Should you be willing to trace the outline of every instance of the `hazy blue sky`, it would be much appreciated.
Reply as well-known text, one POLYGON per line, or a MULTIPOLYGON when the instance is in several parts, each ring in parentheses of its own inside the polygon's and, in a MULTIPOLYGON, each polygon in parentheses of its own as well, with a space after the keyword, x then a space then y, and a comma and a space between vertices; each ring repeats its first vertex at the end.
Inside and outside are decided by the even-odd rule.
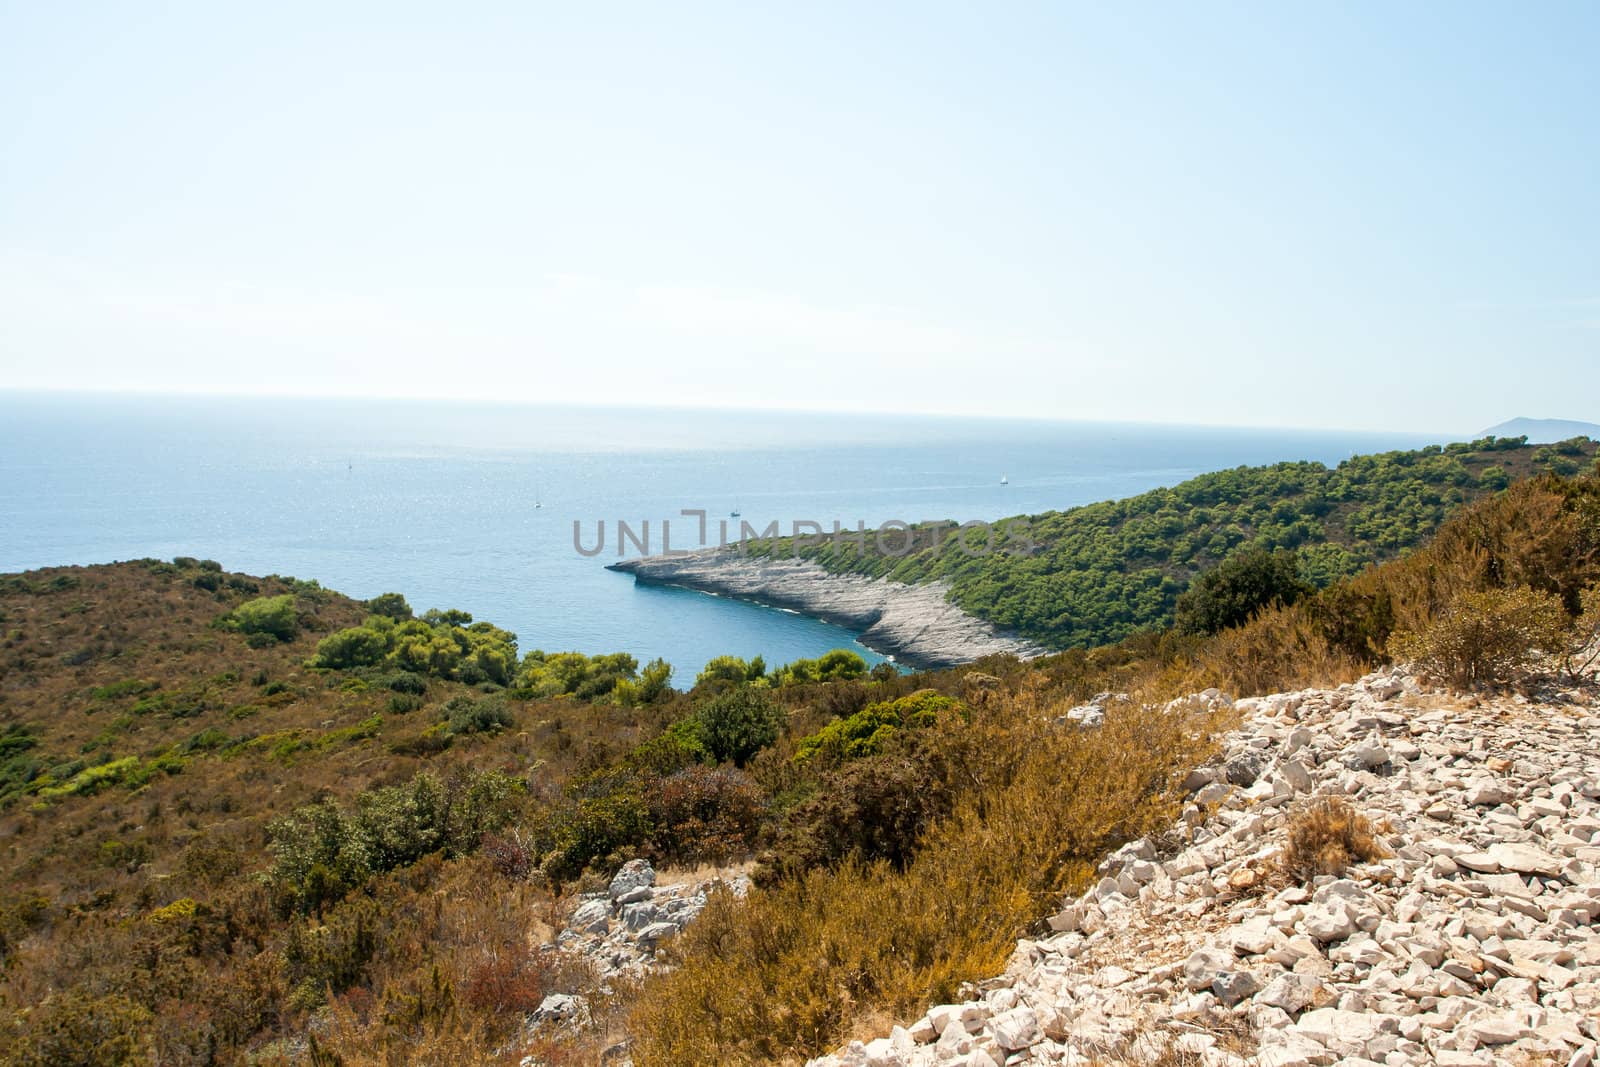
POLYGON ((1600 4, 792 4, 0 3, 0 387, 135 388, 919 411, 1249 424, 1472 430, 1518 413, 1600 420, 1600 4))

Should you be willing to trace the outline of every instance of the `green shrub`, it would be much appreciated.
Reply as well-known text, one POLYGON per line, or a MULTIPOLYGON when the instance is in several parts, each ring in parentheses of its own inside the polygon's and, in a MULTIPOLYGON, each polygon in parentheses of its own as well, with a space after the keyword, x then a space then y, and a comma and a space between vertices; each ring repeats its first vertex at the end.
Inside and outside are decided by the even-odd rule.
POLYGON ((1234 554, 1217 567, 1203 574, 1178 598, 1175 611, 1175 629, 1180 633, 1213 634, 1229 627, 1239 625, 1264 608, 1278 604, 1289 605, 1315 590, 1299 576, 1297 554, 1289 550, 1272 551, 1253 549, 1234 554))
POLYGON ((298 617, 295 597, 292 593, 259 598, 243 603, 222 618, 220 625, 250 637, 264 637, 274 641, 292 641, 298 632, 298 617))
POLYGON ((536 649, 524 657, 514 683, 518 689, 534 697, 549 698, 569 695, 582 700, 595 701, 609 698, 620 681, 637 681, 637 661, 633 656, 623 653, 589 656, 576 652, 547 653, 536 649))
POLYGON ((758 752, 776 741, 785 722, 785 714, 762 689, 747 686, 724 693, 701 706, 692 717, 699 742, 713 760, 742 766, 758 752))
POLYGON ((383 666, 394 672, 437 677, 473 684, 488 682, 503 686, 511 682, 516 666, 516 635, 485 622, 472 623, 470 614, 458 611, 429 611, 421 618, 398 622, 387 615, 373 614, 360 626, 337 631, 321 641, 309 665, 319 668, 345 670, 383 666))
POLYGON ((301 808, 270 826, 270 848, 275 858, 269 877, 285 910, 314 911, 362 883, 371 875, 405 866, 437 850, 452 856, 476 847, 483 834, 499 829, 511 816, 516 796, 523 792, 520 781, 489 770, 441 780, 427 771, 417 774, 408 785, 386 787, 361 793, 350 811, 329 801, 301 808))
POLYGON ((365 602, 364 605, 369 613, 386 617, 398 622, 408 621, 413 618, 413 611, 402 594, 392 592, 382 594, 365 602))
POLYGON ((1465 689, 1497 683, 1514 683, 1522 680, 1543 655, 1558 652, 1567 622, 1559 600, 1553 595, 1522 586, 1461 593, 1450 601, 1441 615, 1418 631, 1398 631, 1390 641, 1395 655, 1429 677, 1465 689))
POLYGON ((405 693, 392 693, 388 700, 387 705, 389 711, 396 714, 407 714, 420 708, 425 704, 424 698, 413 694, 405 693))
POLYGON ((455 735, 491 732, 514 726, 515 720, 504 697, 498 694, 477 698, 462 696, 455 697, 445 704, 442 710, 442 718, 449 733, 455 735))
POLYGON ((759 884, 771 885, 818 867, 837 867, 840 863, 886 861, 900 869, 910 861, 928 828, 949 812, 957 791, 950 780, 950 767, 936 747, 903 746, 888 754, 856 760, 824 775, 812 795, 788 811, 755 876, 759 884))
MULTIPOLYGON (((569 881, 598 861, 606 860, 623 850, 636 848, 648 840, 652 829, 649 807, 638 784, 630 779, 606 783, 590 795, 579 796, 549 812, 538 836, 545 846, 541 868, 547 876, 558 882, 569 881)), ((595 789, 595 783, 588 783, 589 789, 595 789)))
POLYGON ((834 763, 879 754, 888 740, 897 730, 922 728, 933 724, 941 713, 961 710, 959 702, 934 690, 924 689, 895 700, 874 703, 847 717, 830 723, 817 733, 802 739, 798 744, 795 761, 805 761, 820 756, 834 763))
POLYGON ((717 683, 736 685, 759 681, 766 676, 765 660, 760 656, 748 661, 732 655, 722 655, 709 660, 696 677, 695 686, 699 687, 717 683))
POLYGON ((612 690, 612 699, 618 705, 628 707, 647 705, 654 703, 668 693, 672 666, 660 657, 646 664, 637 681, 627 678, 618 679, 612 690))
POLYGON ((97 701, 107 701, 129 696, 141 695, 160 688, 160 683, 153 680, 134 678, 130 678, 91 689, 90 697, 97 701))
POLYGON ((322 639, 318 644, 314 661, 314 666, 344 670, 377 665, 382 662, 389 652, 390 643, 386 634, 364 627, 356 627, 338 631, 322 639))
POLYGON ((866 663, 858 653, 844 649, 834 649, 815 659, 799 659, 774 671, 773 677, 777 685, 789 685, 857 679, 867 675, 866 663))

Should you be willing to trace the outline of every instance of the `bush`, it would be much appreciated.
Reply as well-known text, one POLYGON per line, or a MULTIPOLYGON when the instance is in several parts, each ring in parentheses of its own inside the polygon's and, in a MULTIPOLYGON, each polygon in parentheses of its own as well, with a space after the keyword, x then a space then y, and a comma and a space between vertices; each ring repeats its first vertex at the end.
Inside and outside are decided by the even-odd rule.
POLYGON ((612 700, 620 706, 629 707, 653 704, 669 692, 669 684, 673 669, 670 664, 658 657, 645 665, 637 681, 627 678, 618 678, 612 690, 612 700))
POLYGON ((1377 839, 1374 827, 1365 817, 1355 812, 1344 800, 1335 797, 1320 800, 1291 820, 1288 830, 1288 844, 1282 859, 1284 870, 1293 879, 1305 883, 1324 875, 1341 876, 1352 863, 1376 861, 1390 854, 1377 839))
POLYGON ((723 863, 747 853, 756 837, 764 807, 762 792, 745 773, 731 768, 690 766, 664 779, 648 794, 647 809, 654 832, 651 843, 663 860, 684 864, 723 863))
POLYGON ((817 733, 800 740, 794 759, 804 761, 819 756, 835 762, 875 755, 882 751, 886 742, 897 730, 922 728, 933 724, 941 713, 961 710, 961 703, 932 689, 924 689, 896 700, 873 703, 852 715, 829 724, 817 733))
POLYGON ((637 848, 648 840, 652 827, 648 805, 635 782, 616 782, 547 813, 540 835, 547 848, 541 866, 546 876, 558 882, 574 879, 596 861, 606 860, 622 850, 637 848))
POLYGON ((15 1019, 19 1029, 6 1036, 12 1041, 8 1063, 21 1067, 112 1067, 154 1060, 154 1050, 150 1037, 153 1019, 149 1010, 119 993, 93 998, 77 989, 51 995, 35 1008, 15 1019))
POLYGON ((834 868, 847 861, 862 864, 882 860, 901 870, 910 861, 926 830, 949 813, 955 796, 946 765, 932 753, 897 750, 890 754, 858 760, 822 777, 814 795, 788 812, 770 851, 764 855, 756 876, 758 884, 771 885, 781 880, 795 878, 816 867, 834 868))
POLYGON ((1600 660, 1600 584, 1584 589, 1580 598, 1581 608, 1579 616, 1566 643, 1566 649, 1562 664, 1564 672, 1571 678, 1576 679, 1586 675, 1600 660))
POLYGON ((301 808, 270 826, 270 848, 275 858, 270 876, 284 911, 312 912, 339 898, 372 875, 410 864, 433 851, 455 854, 475 848, 484 835, 502 827, 511 816, 514 797, 523 789, 519 781, 491 770, 443 780, 422 771, 407 785, 386 787, 360 793, 352 810, 345 810, 330 801, 301 808))
POLYGON ((1521 586, 1461 593, 1451 600, 1441 616, 1418 631, 1395 632, 1390 645, 1398 658, 1409 662, 1423 674, 1461 689, 1522 680, 1543 654, 1557 652, 1567 620, 1556 596, 1521 586))
POLYGON ((504 697, 499 695, 492 695, 479 698, 457 696, 443 706, 443 720, 450 735, 459 735, 497 731, 515 725, 515 720, 504 697))
POLYGON ((785 722, 784 712, 760 688, 743 687, 714 698, 696 711, 693 716, 697 737, 710 757, 717 762, 732 762, 741 767, 761 749, 775 743, 785 722))
POLYGON ((382 665, 401 674, 427 675, 474 684, 489 682, 499 685, 510 684, 516 665, 516 635, 485 622, 471 623, 471 615, 457 611, 430 611, 421 618, 398 622, 384 614, 371 614, 361 626, 338 631, 319 642, 311 667, 345 670, 382 665))
POLYGON ((709 660, 696 677, 695 687, 720 683, 738 685, 761 680, 766 676, 765 660, 759 656, 749 661, 730 655, 722 655, 709 660))
POLYGON ((576 652, 547 653, 536 649, 525 656, 514 680, 518 689, 533 697, 548 698, 570 695, 582 700, 595 701, 609 698, 620 681, 637 681, 637 660, 627 653, 591 656, 576 652))
POLYGON ((389 618, 398 622, 408 621, 413 618, 413 611, 402 594, 392 592, 382 594, 365 602, 364 605, 369 613, 389 618))
POLYGON ((774 671, 772 677, 776 684, 782 686, 830 681, 859 679, 867 674, 866 663, 858 653, 845 649, 834 649, 815 659, 799 659, 774 671))
POLYGON ((1314 590, 1299 577, 1297 553, 1287 550, 1271 551, 1252 549, 1234 555, 1212 570, 1200 575, 1188 589, 1178 597, 1175 612, 1175 629, 1180 633, 1213 634, 1245 622, 1262 609, 1277 604, 1290 605, 1314 590))
POLYGON ((298 619, 294 594, 283 594, 278 596, 264 597, 245 602, 223 617, 221 623, 224 627, 251 637, 265 637, 275 641, 292 641, 298 632, 298 619))
POLYGON ((362 626, 338 631, 322 639, 317 646, 314 665, 332 669, 351 669, 379 665, 389 653, 389 642, 385 634, 362 626))

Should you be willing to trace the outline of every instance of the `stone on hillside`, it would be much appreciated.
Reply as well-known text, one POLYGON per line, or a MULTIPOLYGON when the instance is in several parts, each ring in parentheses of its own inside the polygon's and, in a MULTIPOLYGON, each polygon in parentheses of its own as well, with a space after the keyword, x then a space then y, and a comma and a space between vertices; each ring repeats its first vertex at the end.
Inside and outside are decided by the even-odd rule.
POLYGON ((571 929, 578 932, 604 934, 609 929, 609 906, 605 900, 590 900, 579 906, 573 914, 570 924, 571 929))
POLYGON ((1488 852, 1500 869, 1526 874, 1539 874, 1552 877, 1559 876, 1567 866, 1566 862, 1531 845, 1512 843, 1498 843, 1491 846, 1488 852))
POLYGON ((1212 991, 1224 1006, 1231 1007, 1240 1001, 1258 992, 1261 988, 1261 981, 1250 971, 1239 971, 1218 976, 1212 983, 1212 991))
POLYGON ((1071 708, 1065 714, 1065 719, 1086 728, 1100 727, 1104 722, 1105 713, 1102 707, 1092 704, 1086 704, 1071 708))
POLYGON ((989 1019, 989 1029, 998 1045, 1007 1051, 1012 1052, 1031 1047, 1044 1039, 1034 1011, 1027 1007, 1018 1007, 989 1019))
POLYGON ((1321 981, 1311 976, 1291 972, 1276 976, 1254 999, 1256 1004, 1280 1009, 1292 1015, 1311 1007, 1321 1006, 1330 999, 1321 981))
POLYGON ((638 932, 637 938, 640 943, 654 943, 662 939, 678 933, 678 928, 675 924, 667 922, 655 922, 645 927, 638 932))
POLYGON ((1254 784, 1270 761, 1266 754, 1257 750, 1250 750, 1234 756, 1225 762, 1223 768, 1223 775, 1229 783, 1242 787, 1248 787, 1254 784))
POLYGON ((1349 909, 1341 903, 1330 904, 1325 903, 1313 907, 1301 921, 1301 927, 1306 933, 1320 942, 1327 943, 1343 939, 1355 931, 1356 923, 1349 909))
POLYGON ((1371 741, 1350 750, 1344 758, 1344 762, 1347 767, 1357 770, 1375 770, 1391 763, 1391 755, 1381 743, 1371 741))
POLYGON ((609 897, 614 900, 637 888, 654 886, 656 882, 656 872, 647 860, 635 859, 624 864, 613 878, 608 889, 609 897))
POLYGON ((1514 794, 1502 783, 1491 781, 1477 783, 1469 788, 1466 795, 1467 803, 1475 807, 1492 807, 1507 803, 1514 799, 1514 794))
POLYGON ((1233 953, 1211 946, 1207 946, 1193 952, 1184 963, 1183 972, 1188 988, 1196 991, 1210 988, 1219 976, 1232 972, 1235 965, 1233 953))
POLYGON ((1292 788, 1296 792, 1308 792, 1312 789, 1314 782, 1311 772, 1300 760, 1287 760, 1279 768, 1280 775, 1292 788))

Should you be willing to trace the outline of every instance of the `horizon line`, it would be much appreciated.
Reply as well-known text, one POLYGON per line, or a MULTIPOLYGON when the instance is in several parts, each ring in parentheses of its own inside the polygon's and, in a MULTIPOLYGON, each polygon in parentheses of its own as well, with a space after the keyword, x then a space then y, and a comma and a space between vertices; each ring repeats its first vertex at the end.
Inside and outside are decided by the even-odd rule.
MULTIPOLYGON (((480 396, 429 396, 389 393, 322 393, 298 391, 244 391, 224 389, 123 386, 119 387, 90 387, 0 384, 0 394, 39 394, 64 397, 79 396, 186 399, 229 399, 233 400, 392 403, 470 406, 513 409, 546 408, 584 410, 639 411, 809 416, 840 418, 940 419, 1006 423, 1035 423, 1056 425, 1127 426, 1297 432, 1307 433, 1396 434, 1421 438, 1450 434, 1452 440, 1473 440, 1481 433, 1448 429, 1384 430, 1325 425, 1200 422, 969 413, 945 410, 897 411, 861 408, 825 409, 776 405, 712 405, 664 402, 658 403, 504 399, 480 396)), ((1553 418, 1544 421, 1584 422, 1579 419, 1553 418)), ((1534 417, 1515 415, 1499 422, 1534 417)))

